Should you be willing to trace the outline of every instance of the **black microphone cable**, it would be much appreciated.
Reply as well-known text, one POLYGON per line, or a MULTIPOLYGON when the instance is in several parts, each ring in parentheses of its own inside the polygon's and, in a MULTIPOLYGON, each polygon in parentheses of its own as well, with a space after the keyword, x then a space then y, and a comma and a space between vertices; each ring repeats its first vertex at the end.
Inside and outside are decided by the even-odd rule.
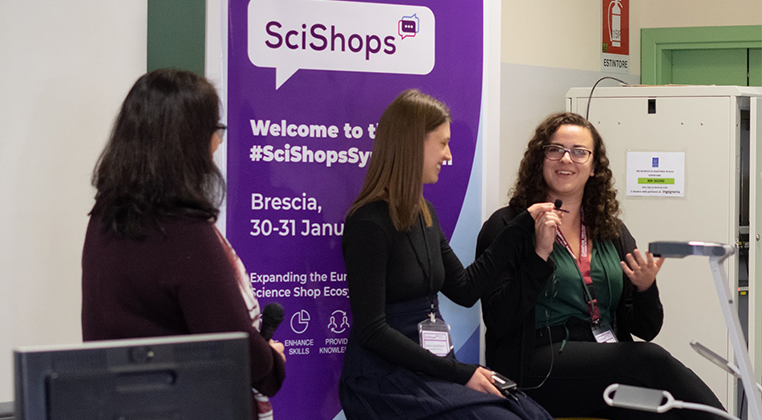
POLYGON ((630 84, 624 81, 614 77, 609 76, 605 76, 597 80, 596 82, 591 89, 588 99, 587 107, 585 117, 586 120, 589 120, 589 113, 591 101, 593 94, 594 91, 598 84, 602 81, 608 79, 614 80, 619 82, 625 86, 630 86, 630 84))

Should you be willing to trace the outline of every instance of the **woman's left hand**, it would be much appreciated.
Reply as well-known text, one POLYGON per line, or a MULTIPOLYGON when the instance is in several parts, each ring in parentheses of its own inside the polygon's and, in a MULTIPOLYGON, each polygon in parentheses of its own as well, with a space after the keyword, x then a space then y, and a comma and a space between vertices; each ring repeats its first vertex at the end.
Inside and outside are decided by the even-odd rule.
POLYGON ((473 389, 477 391, 498 396, 503 397, 499 390, 494 385, 493 372, 480 366, 479 366, 466 385, 466 387, 473 389))
POLYGON ((625 257, 626 263, 620 260, 620 264, 624 272, 635 286, 639 292, 643 292, 650 288, 654 282, 656 275, 664 262, 664 258, 654 258, 652 253, 646 251, 646 258, 642 256, 638 249, 634 249, 632 253, 628 253, 625 257))

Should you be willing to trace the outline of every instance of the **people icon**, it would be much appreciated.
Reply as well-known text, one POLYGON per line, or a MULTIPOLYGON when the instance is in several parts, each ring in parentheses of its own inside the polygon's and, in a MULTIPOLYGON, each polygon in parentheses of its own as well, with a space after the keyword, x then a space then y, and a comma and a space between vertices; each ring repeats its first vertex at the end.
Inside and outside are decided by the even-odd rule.
POLYGON ((330 331, 337 334, 342 333, 348 330, 350 326, 348 320, 346 312, 342 310, 337 310, 332 313, 330 318, 328 327, 330 331), (340 324, 337 322, 340 317, 340 324))

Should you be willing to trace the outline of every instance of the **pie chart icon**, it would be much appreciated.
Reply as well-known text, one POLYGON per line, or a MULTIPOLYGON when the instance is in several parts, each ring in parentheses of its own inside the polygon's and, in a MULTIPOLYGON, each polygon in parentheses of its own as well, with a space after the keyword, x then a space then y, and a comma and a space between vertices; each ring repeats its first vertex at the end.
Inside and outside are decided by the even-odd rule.
POLYGON ((310 317, 309 313, 303 309, 293 314, 290 321, 292 331, 298 334, 304 333, 307 329, 309 325, 310 317))

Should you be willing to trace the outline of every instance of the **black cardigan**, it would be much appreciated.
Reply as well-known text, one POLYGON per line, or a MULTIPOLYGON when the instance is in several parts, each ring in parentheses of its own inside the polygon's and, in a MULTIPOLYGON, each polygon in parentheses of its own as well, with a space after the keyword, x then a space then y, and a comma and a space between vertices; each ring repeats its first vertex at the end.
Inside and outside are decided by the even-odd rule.
MULTIPOLYGON (((510 266, 501 273, 500 285, 482 298, 483 317, 486 327, 486 362, 490 368, 515 379, 522 386, 529 386, 523 382, 530 368, 535 347, 535 308, 538 297, 545 287, 550 276, 546 273, 533 273, 518 267, 510 266)), ((639 293, 627 276, 623 273, 624 282, 621 299, 612 320, 612 327, 619 341, 632 341, 632 334, 648 342, 660 332, 663 320, 663 311, 656 282, 646 291, 639 293)), ((524 210, 505 207, 496 211, 483 226, 477 239, 476 258, 483 253, 506 224, 524 210)), ((636 248, 635 240, 625 225, 620 223, 620 237, 613 241, 621 260, 636 248)), ((523 238, 525 258, 536 257, 532 235, 523 238)), ((548 264, 553 265, 549 258, 548 264)))

